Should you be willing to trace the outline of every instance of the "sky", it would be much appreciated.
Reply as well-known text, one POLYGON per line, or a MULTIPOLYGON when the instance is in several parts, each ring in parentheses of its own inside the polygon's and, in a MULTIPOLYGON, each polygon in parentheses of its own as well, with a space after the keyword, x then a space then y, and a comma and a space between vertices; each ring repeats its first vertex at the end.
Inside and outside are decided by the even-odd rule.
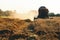
POLYGON ((38 12, 39 7, 44 6, 48 8, 49 10, 49 12, 60 13, 60 0, 0 0, 0 9, 5 10, 3 11, 8 10, 16 10, 18 12, 22 13, 27 12, 31 10, 37 10, 38 12))

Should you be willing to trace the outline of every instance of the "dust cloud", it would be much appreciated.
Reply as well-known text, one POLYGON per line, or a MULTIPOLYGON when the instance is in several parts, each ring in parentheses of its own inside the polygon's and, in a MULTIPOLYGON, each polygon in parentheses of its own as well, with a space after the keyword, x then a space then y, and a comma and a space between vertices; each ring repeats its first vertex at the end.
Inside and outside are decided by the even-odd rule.
POLYGON ((38 12, 36 10, 32 10, 26 13, 20 13, 14 12, 8 17, 10 18, 23 20, 30 19, 32 21, 34 21, 34 17, 35 19, 38 15, 38 12))

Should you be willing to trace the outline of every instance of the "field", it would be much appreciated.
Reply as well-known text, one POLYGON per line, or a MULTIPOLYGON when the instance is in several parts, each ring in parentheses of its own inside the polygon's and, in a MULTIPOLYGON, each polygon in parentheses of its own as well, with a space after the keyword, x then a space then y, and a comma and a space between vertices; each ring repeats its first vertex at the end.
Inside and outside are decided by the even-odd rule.
POLYGON ((38 19, 40 18, 33 20, 35 21, 25 20, 14 19, 4 18, 0 18, 0 40, 60 40, 60 17, 52 17, 54 18, 44 19, 38 19), (8 32, 9 31, 2 33, 1 31, 3 30, 8 30, 13 32, 14 33, 8 32))

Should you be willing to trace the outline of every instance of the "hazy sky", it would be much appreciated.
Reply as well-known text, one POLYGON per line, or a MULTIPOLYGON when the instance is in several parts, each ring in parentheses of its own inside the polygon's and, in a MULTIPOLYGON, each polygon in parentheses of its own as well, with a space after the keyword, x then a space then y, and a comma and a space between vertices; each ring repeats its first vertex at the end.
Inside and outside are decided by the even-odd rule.
POLYGON ((49 10, 50 12, 59 13, 60 13, 60 0, 0 0, 0 9, 5 10, 15 10, 19 12, 23 12, 21 13, 26 12, 32 10, 39 10, 37 9, 41 6, 46 6, 49 10))

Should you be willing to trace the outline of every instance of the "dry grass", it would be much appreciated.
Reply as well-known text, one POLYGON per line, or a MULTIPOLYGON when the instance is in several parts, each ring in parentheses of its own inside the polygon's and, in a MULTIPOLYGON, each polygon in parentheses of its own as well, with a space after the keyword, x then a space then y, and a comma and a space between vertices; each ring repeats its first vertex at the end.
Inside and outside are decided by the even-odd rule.
MULTIPOLYGON (((55 17, 52 19, 34 19, 36 20, 32 22, 31 20, 31 22, 27 22, 23 20, 14 19, 4 18, 0 18, 0 30, 7 30, 5 29, 10 30, 11 30, 15 33, 12 35, 19 34, 23 34, 28 36, 29 38, 30 36, 33 37, 33 35, 36 39, 37 40, 60 40, 58 37, 60 37, 60 34, 55 33, 58 32, 60 32, 60 18, 59 17, 55 17), (29 26, 33 27, 33 29, 28 29, 29 26), (39 35, 37 32, 41 31, 39 35), (44 35, 44 33, 45 33, 45 34, 44 35)), ((28 39, 26 38, 24 39, 22 40, 24 40, 28 39)), ((7 38, 6 40, 8 40, 7 38)))

